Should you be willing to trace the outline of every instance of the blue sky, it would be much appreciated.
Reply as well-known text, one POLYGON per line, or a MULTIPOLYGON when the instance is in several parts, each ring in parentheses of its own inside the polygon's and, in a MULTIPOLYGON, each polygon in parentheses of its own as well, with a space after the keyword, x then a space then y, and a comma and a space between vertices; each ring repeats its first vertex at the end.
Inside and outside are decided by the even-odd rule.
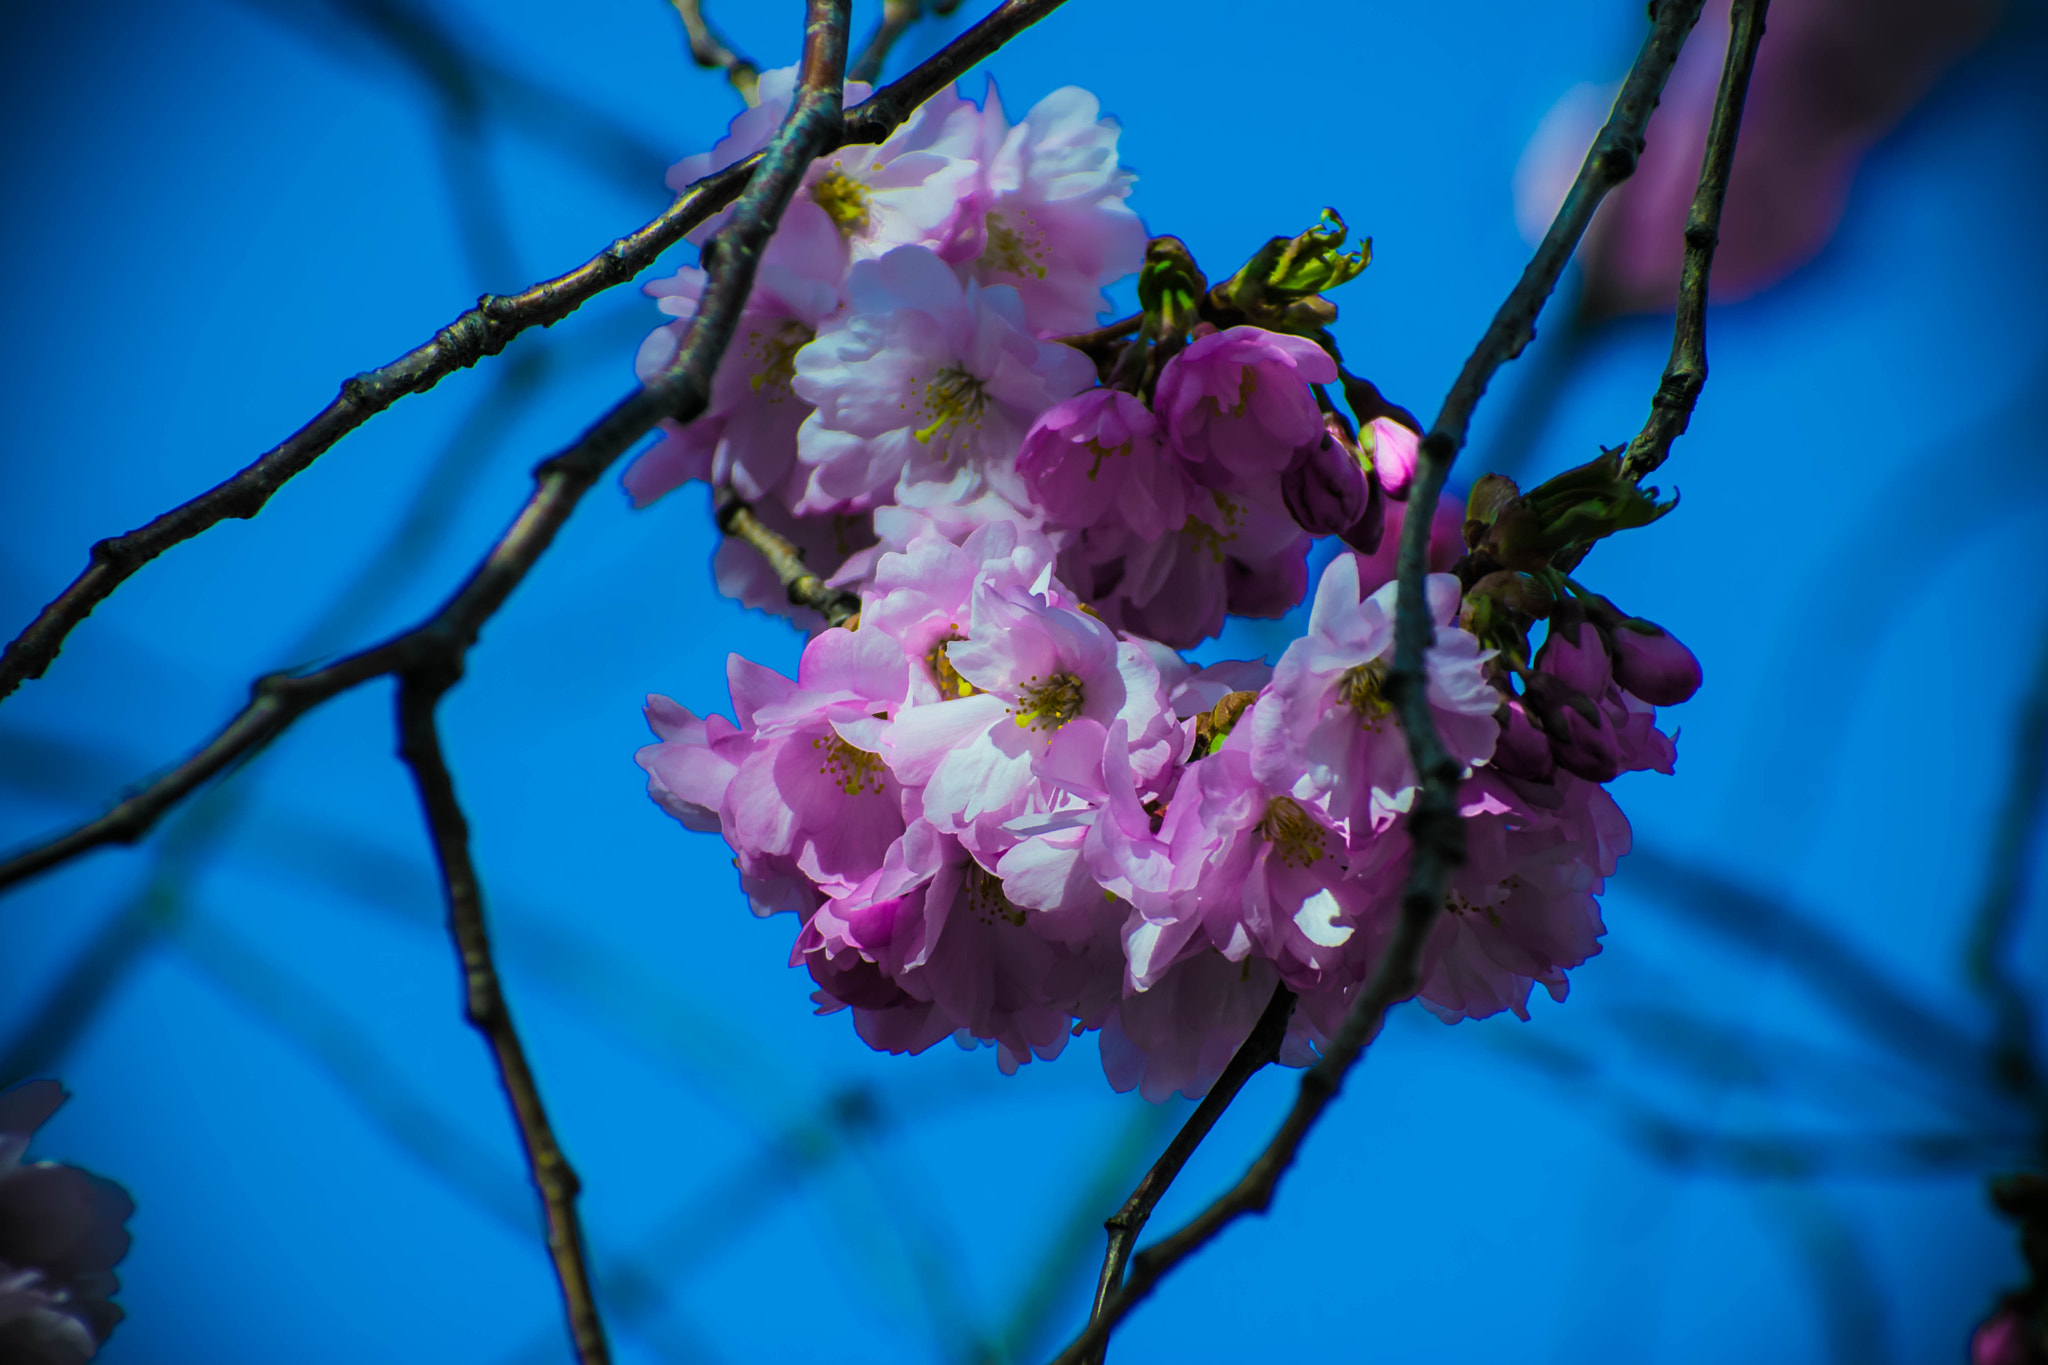
MULTIPOLYGON (((1712 316, 1712 380, 1667 473, 1685 497, 1675 516, 1601 547, 1580 576, 1691 643, 1708 683, 1683 713, 1678 776, 1623 779, 1639 848, 1610 886, 1606 948, 1527 1024, 1398 1015, 1312 1141, 1270 1216, 1234 1229, 1130 1321, 1118 1357, 1659 1362, 1958 1359, 1969 1323, 2019 1265, 1970 1160, 1924 1170, 1888 1136, 2025 1131, 1980 1072, 1988 1018, 1960 969, 2026 689, 2048 629, 2048 469, 2038 419, 2048 264, 2033 242, 2048 161, 2048 26, 2024 3, 1863 165, 1838 239, 1783 286, 1712 316), (1787 1174, 1785 1150, 1827 1158, 1787 1174)), ((701 488, 636 513, 606 484, 487 631, 442 714, 517 1012, 574 1163, 622 1361, 1030 1360, 1078 1322, 1106 1215, 1183 1112, 1109 1091, 1089 1042, 1005 1080, 988 1052, 876 1057, 784 966, 794 925, 747 915, 719 841, 682 832, 646 802, 633 758, 647 691, 718 708, 728 651, 790 667, 799 639, 715 595, 701 488)), ((715 141, 737 98, 687 61, 666 4, 415 1, 484 66, 472 105, 453 106, 338 2, 90 3, 16 16, 0 64, 0 251, 17 266, 0 304, 0 622, 25 623, 102 536, 130 528, 244 464, 324 405, 341 380, 414 346, 476 297, 560 272, 661 209, 663 164, 715 141)), ((139 1203, 112 1361, 566 1360, 559 1315, 502 1100, 460 1005, 410 787, 393 757, 389 689, 376 684, 329 705, 136 850, 105 851, 0 901, 0 1051, 75 1090, 41 1149, 122 1179, 139 1203)), ((1641 31, 1639 2, 1359 7, 1303 0, 1281 22, 1223 2, 1121 7, 1075 0, 989 64, 1010 109, 1080 83, 1120 120, 1147 225, 1183 237, 1213 274, 1332 204, 1375 243, 1372 270, 1338 294, 1346 359, 1409 407, 1431 412, 1526 258, 1509 196, 1515 158, 1558 94, 1623 70, 1641 31)), ((318 660, 409 623, 439 600, 520 503, 530 467, 626 388, 652 303, 624 288, 353 434, 251 522, 229 522, 144 570, 80 628, 49 675, 0 706, 0 842, 81 818, 212 731, 263 671, 318 660)), ((1665 359, 1666 322, 1615 324, 1585 349, 1529 459, 1532 473, 1576 463, 1635 430, 1665 359)), ((1176 1221, 1229 1181, 1293 1095, 1290 1075, 1257 1078, 1159 1212, 1176 1221)), ((734 43, 769 64, 795 57, 798 4, 712 6, 734 43)), ((1509 371, 1481 411, 1461 478, 1482 472, 1523 375, 1509 371)), ((913 29, 891 70, 928 54, 972 17, 913 29)), ((1262 626, 1225 643, 1275 651, 1287 636, 1262 626)), ((2027 931, 2019 960, 2039 984, 2041 934, 2027 931)))

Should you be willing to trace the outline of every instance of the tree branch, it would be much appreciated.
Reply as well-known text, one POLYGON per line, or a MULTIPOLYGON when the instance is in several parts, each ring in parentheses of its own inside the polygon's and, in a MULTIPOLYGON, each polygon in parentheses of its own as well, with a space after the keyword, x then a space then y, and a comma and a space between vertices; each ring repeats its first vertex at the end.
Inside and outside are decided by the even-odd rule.
POLYGON ((1673 441, 1685 431, 1708 372, 1704 333, 1710 273, 1741 120, 1769 0, 1737 0, 1732 9, 1729 46, 1713 109, 1696 192, 1688 212, 1672 351, 1643 429, 1631 440, 1623 462, 1623 477, 1638 482, 1663 464, 1673 441))
MULTIPOLYGON (((629 281, 693 229, 734 202, 753 176, 765 153, 710 174, 684 190, 663 214, 566 274, 510 296, 487 295, 432 338, 386 366, 360 374, 343 384, 339 396, 298 431, 229 479, 130 533, 95 543, 87 567, 0 655, 0 700, 47 670, 71 630, 130 576, 163 552, 229 518, 251 518, 284 485, 350 432, 406 395, 424 392, 449 375, 497 353, 530 326, 552 326, 601 291, 629 281)), ((926 100, 1064 0, 1005 0, 993 12, 926 62, 847 113, 843 125, 820 142, 816 156, 846 144, 880 142, 926 100)))
POLYGON ((703 15, 703 0, 670 0, 684 28, 691 57, 699 67, 721 70, 749 107, 758 104, 758 65, 732 50, 703 15))
POLYGON ((402 676, 397 694, 400 753, 416 784, 446 897, 449 929, 463 973, 466 1018, 489 1045, 521 1138, 531 1179, 541 1198, 549 1252, 562 1294, 579 1365, 608 1365, 609 1352, 593 1294, 575 1202, 581 1186, 554 1135, 499 980, 484 919, 481 891, 469 853, 467 826, 438 739, 434 709, 455 676, 435 669, 402 676))
POLYGON ((1533 325, 1602 198, 1633 173, 1643 142, 1643 130, 1704 0, 1663 0, 1652 7, 1653 26, 1568 195, 1537 251, 1456 380, 1429 434, 1424 438, 1400 544, 1395 667, 1388 680, 1421 782, 1410 823, 1415 849, 1394 934, 1320 1061, 1303 1076, 1296 1102, 1273 1139, 1236 1184, 1187 1224, 1134 1258, 1129 1281, 1055 1361, 1055 1365, 1082 1365, 1167 1273, 1245 1214, 1265 1211, 1299 1147, 1380 1025, 1389 1006, 1415 992, 1420 955, 1441 908, 1450 869, 1464 860, 1463 831, 1455 800, 1463 770, 1438 736, 1428 707, 1424 655, 1435 635, 1423 591, 1429 530, 1446 476, 1468 433, 1470 418, 1493 375, 1533 338, 1533 325))
POLYGON ((841 134, 836 82, 829 113, 808 81, 776 141, 761 154, 699 183, 710 187, 723 176, 750 177, 733 218, 703 256, 711 277, 700 309, 667 372, 617 404, 574 443, 536 468, 536 490, 462 587, 426 623, 311 673, 269 675, 254 683, 251 701, 212 741, 91 821, 0 862, 0 891, 107 843, 133 843, 195 789, 267 743, 312 708, 373 678, 415 671, 439 655, 459 662, 486 623, 546 549, 581 497, 619 455, 664 416, 685 424, 704 411, 712 375, 732 336, 761 250, 811 159, 846 143, 878 140, 931 95, 1063 0, 1009 0, 933 58, 850 112, 846 121, 862 120, 857 134, 841 134))
POLYGON ((749 505, 728 490, 721 490, 713 512, 720 532, 752 545, 768 563, 784 586, 793 605, 810 608, 823 616, 828 627, 842 626, 859 614, 862 605, 856 593, 830 586, 808 569, 798 548, 761 521, 749 505))
POLYGON ((619 402, 575 442, 536 469, 536 487, 525 506, 460 589, 425 624, 309 674, 273 674, 256 682, 251 703, 201 750, 97 819, 0 864, 0 889, 107 842, 133 842, 183 797, 230 765, 260 748, 309 709, 374 677, 442 670, 453 682, 482 627, 530 570, 589 487, 620 454, 665 416, 687 423, 707 406, 711 378, 732 338, 763 248, 817 150, 833 143, 839 126, 846 0, 812 0, 802 84, 786 120, 765 152, 730 221, 705 249, 709 279, 702 304, 665 373, 619 402), (837 16, 837 43, 831 39, 820 13, 837 16))
MULTIPOLYGON (((1122 1285, 1125 1267, 1137 1239, 1157 1204, 1194 1152, 1250 1077, 1278 1057, 1297 997, 1285 984, 1278 987, 1248 1036, 1195 1110, 1121 1208, 1104 1223, 1108 1240, 1090 1319, 1100 1318, 1108 1301, 1122 1285)), ((1091 1359, 1091 1365, 1100 1365, 1107 1348, 1107 1340, 1091 1359)))
POLYGON ((2012 747, 2013 765, 1991 852, 1989 877, 1975 913, 1965 958, 1969 977, 1993 1009, 1997 1030, 1993 1046, 1994 1071, 2000 1084, 2030 1098, 2037 1109, 2048 1108, 2035 1055, 2033 1014, 2025 991, 2007 960, 2018 913, 2024 902, 2030 853, 2048 801, 2048 638, 2044 638, 2040 655, 2020 711, 2012 747))

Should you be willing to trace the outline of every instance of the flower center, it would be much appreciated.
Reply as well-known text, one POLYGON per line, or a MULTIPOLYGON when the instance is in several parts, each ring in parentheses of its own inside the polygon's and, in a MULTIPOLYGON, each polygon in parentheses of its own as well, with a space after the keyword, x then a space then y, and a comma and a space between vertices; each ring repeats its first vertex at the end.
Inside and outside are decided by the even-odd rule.
POLYGON ((835 734, 813 738, 813 748, 822 752, 823 760, 819 772, 827 776, 845 795, 883 794, 884 759, 878 754, 859 749, 835 734))
POLYGON ((870 220, 870 197, 866 187, 843 172, 835 161, 833 168, 811 188, 812 198, 830 217, 843 236, 850 237, 867 231, 870 220))
POLYGON ((815 337, 815 332, 791 318, 771 333, 750 332, 747 337, 747 351, 760 360, 760 366, 749 380, 752 391, 758 395, 771 385, 777 392, 770 397, 770 401, 777 401, 790 390, 795 373, 794 360, 797 352, 815 337))
POLYGON ((1340 676, 1337 690, 1339 699, 1359 715, 1361 726, 1368 730, 1378 731, 1393 710, 1393 704, 1385 694, 1385 684, 1390 672, 1389 666, 1381 659, 1352 667, 1340 676))
POLYGON ((987 400, 983 382, 959 367, 949 367, 939 371, 925 383, 920 415, 931 420, 913 432, 919 444, 929 444, 943 432, 948 439, 961 427, 978 428, 987 400))
POLYGON ((1080 714, 1084 703, 1084 693, 1081 681, 1072 674, 1058 673, 1042 682, 1034 674, 1020 691, 1015 713, 1016 724, 1024 728, 1048 731, 1057 729, 1080 714))
MULTIPOLYGON (((1481 905, 1475 904, 1455 888, 1446 892, 1444 907, 1447 912, 1454 914, 1479 914, 1484 916, 1496 927, 1501 927, 1502 921, 1495 903, 1481 905)), ((1502 901, 1524 886, 1520 876, 1512 875, 1497 886, 1502 901)))
POLYGON ((1045 237, 1028 213, 1017 213, 1020 229, 1014 229, 1004 224, 1002 213, 992 212, 986 216, 986 246, 976 263, 985 272, 1044 279, 1048 273, 1042 263, 1045 237))
POLYGON ((1321 859, 1325 853, 1323 829, 1290 797, 1271 798, 1256 830, 1273 847, 1275 855, 1281 862, 1306 869, 1321 859))
POLYGON ((978 863, 970 861, 964 887, 968 909, 986 924, 992 924, 999 918, 1016 927, 1022 927, 1026 920, 1026 912, 1009 901, 1001 881, 978 863))
POLYGON ((1105 448, 1098 439, 1090 439, 1085 448, 1094 453, 1095 459, 1086 476, 1091 483, 1095 481, 1104 460, 1111 456, 1128 456, 1133 446, 1128 441, 1118 446, 1105 448))
POLYGON ((943 699, 961 699, 978 694, 981 690, 963 677, 951 663, 947 650, 949 644, 966 638, 957 634, 949 634, 938 641, 923 657, 927 668, 943 699))
POLYGON ((1225 556, 1225 546, 1234 540, 1245 519, 1245 509, 1221 492, 1212 492, 1222 524, 1221 528, 1191 513, 1182 529, 1198 550, 1208 552, 1216 563, 1222 563, 1225 556))

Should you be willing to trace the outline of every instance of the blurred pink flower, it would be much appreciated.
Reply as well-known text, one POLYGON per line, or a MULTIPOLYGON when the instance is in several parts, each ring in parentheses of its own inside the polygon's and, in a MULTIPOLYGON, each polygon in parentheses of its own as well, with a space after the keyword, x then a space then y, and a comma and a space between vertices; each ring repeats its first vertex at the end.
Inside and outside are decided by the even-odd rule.
MULTIPOLYGON (((1816 255, 1841 222, 1856 169, 1875 143, 1894 127, 1957 59, 1986 35, 2001 6, 1998 0, 1778 0, 1771 6, 1746 105, 1714 262, 1713 297, 1736 301, 1767 288, 1816 255)), ((1694 191, 1729 32, 1729 0, 1710 0, 1647 129, 1647 147, 1632 178, 1604 202, 1579 251, 1586 282, 1580 310, 1588 317, 1670 309, 1675 301, 1684 223, 1694 191)), ((1582 85, 1564 95, 1543 120, 1524 152, 1516 177, 1516 221, 1532 243, 1546 230, 1607 110, 1614 89, 1582 85)))

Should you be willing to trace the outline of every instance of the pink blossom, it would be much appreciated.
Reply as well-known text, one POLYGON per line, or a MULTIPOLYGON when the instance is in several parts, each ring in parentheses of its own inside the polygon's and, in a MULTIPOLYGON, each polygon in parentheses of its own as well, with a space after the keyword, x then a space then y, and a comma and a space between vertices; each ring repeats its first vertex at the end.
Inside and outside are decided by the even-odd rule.
POLYGON ((873 886, 821 906, 800 935, 792 960, 806 960, 821 988, 821 1012, 852 1004, 860 1036, 880 1050, 915 1052, 951 1034, 964 1043, 994 1041, 1005 1074, 1036 1056, 1049 1061, 1065 1047, 1075 1012, 1114 999, 1114 958, 1040 936, 1033 916, 1010 903, 1000 882, 983 870, 959 843, 920 820, 908 827, 873 886))
POLYGON ((942 250, 948 260, 964 263, 974 279, 1017 289, 1034 336, 1048 337, 1090 330, 1107 305, 1100 287, 1139 269, 1148 237, 1143 226, 1125 202, 1135 175, 1118 164, 1116 146, 1120 130, 1114 119, 1102 118, 1096 97, 1073 86, 1054 91, 1039 102, 1016 127, 1009 126, 993 81, 982 114, 982 176, 952 241, 942 250))
POLYGON ((1220 631, 1226 613, 1277 618, 1298 603, 1306 592, 1306 558, 1311 543, 1269 491, 1240 494, 1198 488, 1190 500, 1189 513, 1178 532, 1147 540, 1120 526, 1098 525, 1070 539, 1061 559, 1061 570, 1112 625, 1177 648, 1189 648, 1220 631))
MULTIPOLYGON (((706 413, 686 426, 663 421, 664 439, 637 458, 627 469, 623 481, 636 506, 643 506, 688 479, 703 479, 721 487, 729 485, 751 502, 773 497, 793 503, 803 488, 796 470, 797 430, 811 408, 791 390, 796 354, 813 339, 820 324, 838 308, 844 255, 829 220, 815 206, 794 204, 766 251, 732 344, 717 368, 706 413)), ((665 313, 679 319, 649 334, 634 363, 642 382, 652 382, 672 361, 690 320, 694 318, 708 275, 697 267, 687 267, 646 287, 665 313)))
MULTIPOLYGON (((825 214, 841 239, 846 260, 872 259, 905 244, 937 247, 956 234, 956 222, 968 204, 978 177, 979 112, 950 86, 934 95, 881 144, 851 144, 813 163, 798 192, 797 204, 813 205, 825 214)), ((668 171, 668 188, 678 193, 714 170, 733 164, 765 147, 787 112, 795 90, 795 66, 761 73, 756 105, 735 117, 727 135, 708 153, 686 157, 668 171)), ((687 236, 701 247, 729 219, 730 208, 714 215, 687 236)), ((850 82, 844 94, 849 107, 871 93, 863 83, 850 82)))
POLYGON ((1240 964, 1208 951, 1182 962, 1151 990, 1122 998, 1103 1018, 1099 1040, 1103 1069, 1113 1088, 1124 1093, 1136 1087, 1147 1101, 1160 1104, 1177 1091, 1191 1099, 1204 1096, 1247 1037, 1273 995, 1279 973, 1263 959, 1240 964))
MULTIPOLYGON (((1287 648, 1276 668, 1273 683, 1249 716, 1255 769, 1263 779, 1300 800, 1318 805, 1355 840, 1384 829, 1412 804, 1417 782, 1406 739, 1383 687, 1393 659, 1396 583, 1361 597, 1356 559, 1339 555, 1323 573, 1305 635, 1287 648)), ((1426 656, 1429 701, 1442 739, 1460 761, 1475 766, 1491 756, 1499 731, 1493 716, 1501 701, 1480 667, 1486 658, 1475 638, 1455 625, 1461 595, 1455 577, 1431 574, 1426 585, 1437 638, 1426 656)))
POLYGON ((848 281, 849 304, 795 359, 794 390, 817 407, 798 433, 798 453, 809 479, 797 511, 859 510, 892 500, 916 506, 968 501, 992 489, 1017 506, 1028 501, 1014 464, 1023 433, 1044 410, 1088 385, 1094 373, 1086 357, 1068 347, 1040 342, 1027 334, 1015 290, 969 282, 964 288, 944 262, 923 247, 902 247, 875 261, 856 264, 848 281))
POLYGON ((1152 540, 1181 529, 1196 491, 1179 458, 1168 453, 1153 414, 1137 397, 1110 389, 1093 388, 1060 402, 1041 414, 1026 434, 1015 465, 1029 495, 1062 528, 1082 529, 1105 523, 1136 538, 1152 540))
POLYGON ((1175 726, 1156 669, 1142 648, 1119 639, 1104 624, 1065 601, 1047 571, 1030 587, 1005 586, 985 576, 976 583, 967 637, 940 645, 948 665, 970 693, 911 708, 895 718, 882 742, 894 770, 905 782, 923 785, 923 813, 934 825, 992 857, 1016 840, 1001 831, 1007 821, 1059 799, 1039 778, 1057 749, 1078 751, 1058 762, 1085 767, 1110 725, 1122 721, 1155 768, 1166 760, 1175 726))
POLYGON ((1268 486, 1290 466, 1298 449, 1319 439, 1324 423, 1309 385, 1336 381, 1336 363, 1313 341, 1247 326, 1239 326, 1197 338, 1168 362, 1161 373, 1152 405, 1176 448, 1200 469, 1197 478, 1213 487, 1268 486))
POLYGON ((1421 958, 1423 1003, 1447 1022, 1483 1017, 1508 1009, 1526 1021, 1530 986, 1540 981, 1555 1000, 1564 1000, 1568 985, 1565 973, 1597 952, 1604 929, 1596 897, 1631 843, 1628 822, 1603 788, 1561 773, 1548 809, 1524 799, 1515 785, 1483 772, 1468 783, 1462 796, 1466 818, 1467 862, 1452 872, 1444 909, 1421 958))

